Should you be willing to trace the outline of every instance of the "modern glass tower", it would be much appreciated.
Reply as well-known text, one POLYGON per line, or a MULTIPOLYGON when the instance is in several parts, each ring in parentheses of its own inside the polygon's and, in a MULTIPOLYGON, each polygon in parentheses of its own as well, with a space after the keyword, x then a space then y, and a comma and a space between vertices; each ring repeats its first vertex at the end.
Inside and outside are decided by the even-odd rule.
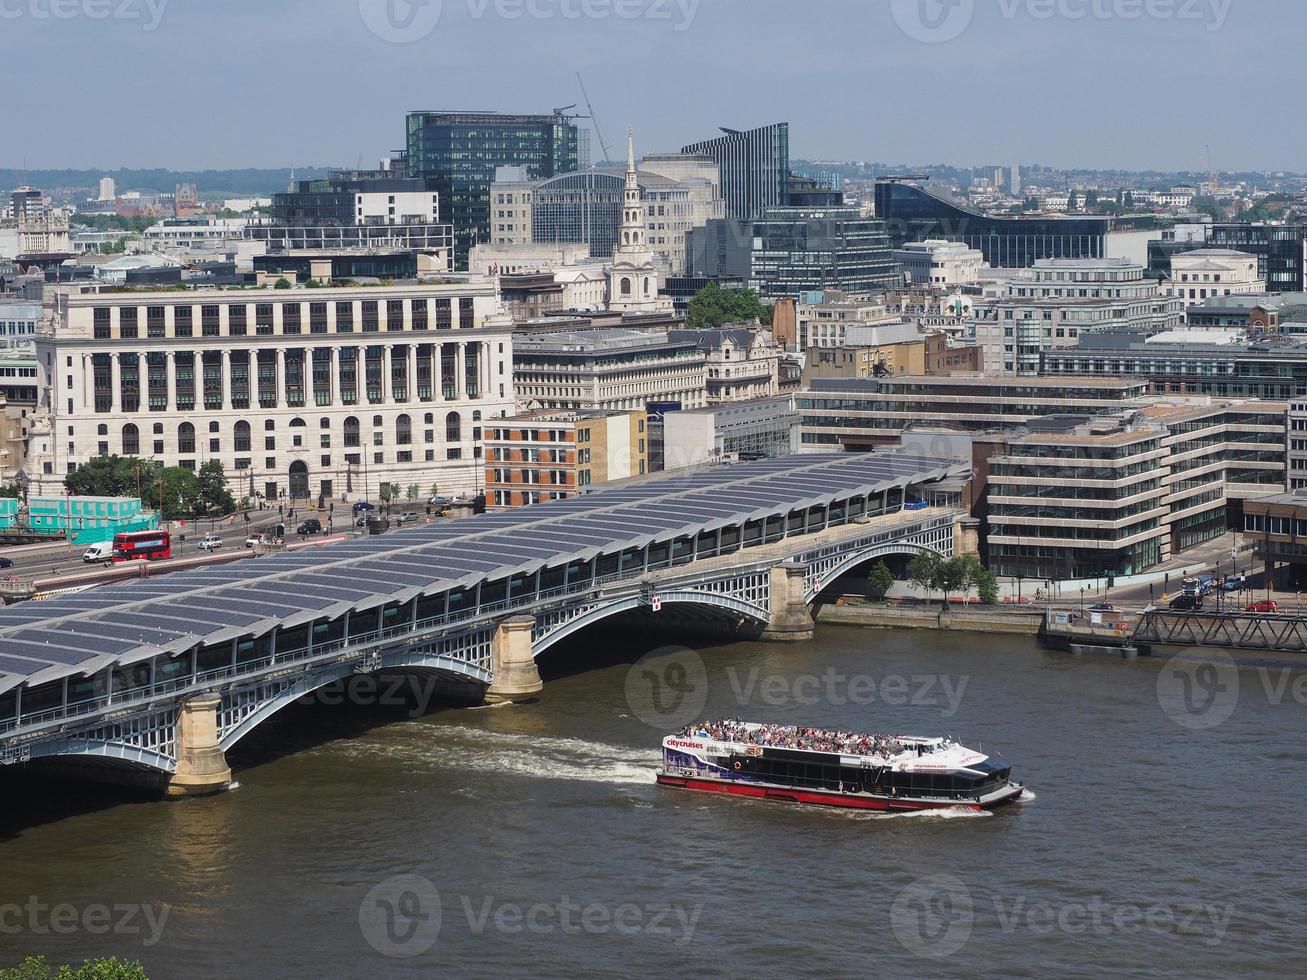
POLYGON ((726 136, 684 147, 681 153, 710 156, 720 167, 722 194, 725 201, 727 219, 750 220, 759 217, 766 208, 789 205, 789 123, 779 123, 744 132, 722 129, 726 136))
POLYGON ((490 241, 490 188, 497 166, 516 166, 525 168, 530 179, 537 180, 580 169, 578 129, 572 121, 559 115, 508 115, 496 113, 415 111, 407 116, 407 163, 410 175, 439 181, 443 221, 454 224, 456 239, 455 262, 463 268, 472 244, 490 241))

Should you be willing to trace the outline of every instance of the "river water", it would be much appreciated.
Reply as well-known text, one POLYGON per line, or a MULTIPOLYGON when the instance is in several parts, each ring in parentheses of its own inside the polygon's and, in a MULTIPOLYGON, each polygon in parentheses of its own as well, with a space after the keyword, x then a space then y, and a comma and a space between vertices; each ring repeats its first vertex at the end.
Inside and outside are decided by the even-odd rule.
POLYGON ((60 963, 109 953, 141 960, 152 977, 246 977, 744 975, 1270 976, 1307 974, 1307 879, 1302 874, 1306 700, 1299 671, 1283 667, 1086 659, 1038 650, 1028 638, 822 628, 815 642, 792 646, 741 643, 672 650, 635 634, 592 634, 545 662, 546 694, 538 704, 489 709, 440 708, 413 719, 407 707, 293 706, 232 753, 239 787, 214 799, 167 803, 8 776, 0 785, 0 966, 37 951, 60 963), (872 816, 720 798, 659 788, 652 782, 659 738, 691 713, 915 734, 947 734, 1006 756, 1034 793, 995 815, 872 816))

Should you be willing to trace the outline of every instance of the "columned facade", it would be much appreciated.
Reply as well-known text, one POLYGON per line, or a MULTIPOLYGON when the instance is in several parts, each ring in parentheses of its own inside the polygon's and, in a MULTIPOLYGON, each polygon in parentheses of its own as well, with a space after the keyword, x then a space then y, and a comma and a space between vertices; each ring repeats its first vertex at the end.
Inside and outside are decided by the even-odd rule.
POLYGON ((97 456, 111 454, 147 457, 195 470, 213 458, 222 462, 234 495, 273 499, 290 494, 328 500, 376 499, 381 483, 419 488, 419 498, 480 489, 483 423, 512 413, 512 328, 488 280, 456 284, 281 290, 212 290, 60 296, 54 330, 38 336, 38 356, 52 435, 35 443, 28 465, 34 492, 59 493, 69 471, 97 456))

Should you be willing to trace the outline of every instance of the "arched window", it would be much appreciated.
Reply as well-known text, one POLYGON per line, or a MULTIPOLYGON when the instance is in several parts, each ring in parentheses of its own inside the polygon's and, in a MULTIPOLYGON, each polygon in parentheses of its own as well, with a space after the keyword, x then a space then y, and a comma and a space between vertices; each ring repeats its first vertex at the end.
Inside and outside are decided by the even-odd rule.
POLYGON ((462 421, 459 412, 450 412, 446 418, 446 442, 460 442, 462 439, 462 421))
POLYGON ((128 423, 123 426, 122 433, 122 450, 124 455, 139 455, 140 451, 140 440, 138 427, 133 423, 128 423))
POLYGON ((356 448, 360 446, 360 424, 358 418, 351 416, 346 419, 344 423, 344 443, 347 448, 356 448))
POLYGON ((193 454, 196 450, 196 432, 193 424, 189 422, 184 422, 179 425, 178 432, 178 440, 179 452, 182 454, 193 454))
POLYGON ((234 429, 234 450, 237 452, 249 452, 251 449, 251 428, 249 422, 243 420, 237 422, 234 429))
POLYGON ((406 414, 400 414, 396 420, 396 440, 398 445, 406 446, 412 444, 412 429, 410 416, 406 414))
POLYGON ((644 294, 647 298, 650 295, 651 285, 650 279, 646 277, 644 281, 644 294))
POLYGON ((290 424, 291 428, 307 428, 307 422, 302 418, 294 418, 290 424))
POLYGON ((622 296, 630 296, 632 292, 632 283, 631 279, 627 277, 622 277, 620 285, 620 292, 622 296))

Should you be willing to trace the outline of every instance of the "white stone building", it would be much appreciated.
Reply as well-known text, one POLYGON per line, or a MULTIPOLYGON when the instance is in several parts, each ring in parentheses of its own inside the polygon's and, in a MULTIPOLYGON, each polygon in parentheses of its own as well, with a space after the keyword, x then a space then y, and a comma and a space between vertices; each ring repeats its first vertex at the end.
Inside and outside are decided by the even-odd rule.
POLYGON ((305 289, 217 289, 99 293, 55 292, 54 318, 37 332, 37 353, 44 435, 32 438, 28 464, 34 493, 59 493, 66 474, 98 455, 154 457, 167 465, 196 469, 211 458, 222 461, 235 494, 347 500, 377 495, 380 483, 445 492, 471 491, 479 485, 482 422, 513 411, 512 327, 489 280, 473 279, 458 284, 305 289))
POLYGON ((1039 374, 1041 351, 1051 348, 1076 346, 1082 334, 1104 329, 1135 330, 1153 335, 1182 325, 1184 301, 1166 295, 1158 280, 1146 277, 1144 267, 1125 258, 1095 259, 1044 259, 1009 280, 1003 296, 975 303, 974 312, 975 339, 984 349, 984 370, 988 373, 1039 374))
POLYGON ((980 270, 985 264, 982 251, 970 248, 965 243, 945 240, 927 240, 919 242, 908 242, 892 253, 903 271, 911 276, 911 285, 926 285, 944 288, 976 284, 980 270))
POLYGON ((772 397, 779 394, 781 349, 768 331, 755 327, 737 326, 717 329, 671 330, 668 335, 670 341, 694 341, 707 357, 707 405, 772 397))
POLYGON ((1171 259, 1172 277, 1165 287, 1167 295, 1179 297, 1191 303, 1224 296, 1259 293, 1265 292, 1265 280, 1260 276, 1258 256, 1229 249, 1206 248, 1174 254, 1171 259))

